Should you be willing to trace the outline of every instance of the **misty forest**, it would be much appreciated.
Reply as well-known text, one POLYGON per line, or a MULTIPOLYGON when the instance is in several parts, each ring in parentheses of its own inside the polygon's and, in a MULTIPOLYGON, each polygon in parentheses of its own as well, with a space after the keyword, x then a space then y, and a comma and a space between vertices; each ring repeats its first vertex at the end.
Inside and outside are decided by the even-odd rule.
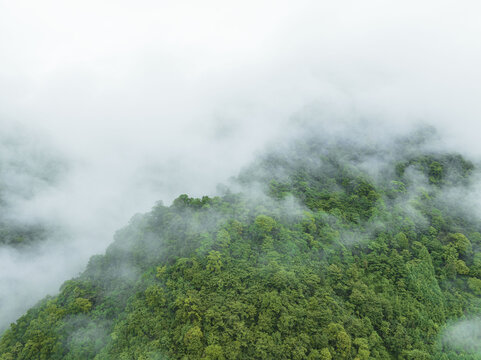
MULTIPOLYGON (((433 128, 423 128, 407 136, 395 138, 388 144, 341 137, 305 136, 270 148, 227 185, 219 186, 219 196, 195 198, 180 194, 169 207, 159 201, 150 212, 133 216, 128 225, 116 232, 113 242, 103 255, 92 256, 85 270, 79 276, 64 282, 57 295, 46 297, 29 310, 6 330, 0 340, 0 359, 354 359, 479 359, 481 330, 475 321, 481 310, 481 219, 473 215, 468 205, 479 168, 459 154, 439 152, 428 146, 436 136, 433 128)), ((40 242, 43 229, 8 227, 3 229, 11 246, 18 246, 39 232, 40 242)))
POLYGON ((481 2, 477 0, 445 0, 441 1, 325 0, 162 1, 148 0, 0 0, 0 360, 481 360, 481 2))

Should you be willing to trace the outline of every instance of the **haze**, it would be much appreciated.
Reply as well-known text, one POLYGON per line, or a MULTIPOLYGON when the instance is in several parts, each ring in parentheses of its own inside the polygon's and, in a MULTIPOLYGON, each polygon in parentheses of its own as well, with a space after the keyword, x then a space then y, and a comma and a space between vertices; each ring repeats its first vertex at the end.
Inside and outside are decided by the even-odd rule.
POLYGON ((183 192, 196 196, 215 193, 216 186, 235 174, 267 144, 296 130, 296 118, 306 117, 326 131, 368 118, 380 124, 373 128, 373 137, 387 137, 386 133, 404 132, 419 122, 435 125, 444 137, 445 144, 473 158, 481 155, 478 137, 481 115, 481 51, 479 14, 481 7, 477 1, 406 1, 399 3, 380 1, 295 1, 244 1, 239 3, 215 1, 84 1, 80 2, 0 0, 0 121, 3 133, 16 134, 26 130, 30 141, 43 144, 68 163, 65 177, 54 187, 43 190, 32 199, 13 203, 12 212, 21 219, 39 218, 64 228, 64 241, 52 240, 28 255, 6 248, 0 250, 0 329, 6 325, 47 294, 54 294, 60 284, 82 270, 90 256, 103 251, 111 240, 113 232, 125 224, 134 213, 147 211, 158 199, 168 203, 183 192))

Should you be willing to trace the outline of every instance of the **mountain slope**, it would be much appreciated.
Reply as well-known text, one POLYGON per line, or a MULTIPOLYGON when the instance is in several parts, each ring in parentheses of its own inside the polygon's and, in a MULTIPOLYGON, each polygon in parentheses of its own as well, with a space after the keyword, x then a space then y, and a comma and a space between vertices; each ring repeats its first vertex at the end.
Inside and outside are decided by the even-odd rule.
POLYGON ((84 273, 64 284, 58 295, 43 300, 12 325, 0 340, 0 359, 388 359, 479 359, 475 350, 459 346, 443 335, 448 322, 478 314, 481 309, 481 222, 469 208, 461 206, 472 190, 476 170, 473 164, 457 154, 445 154, 426 149, 428 133, 422 132, 386 145, 315 137, 291 143, 281 151, 270 152, 240 174, 232 190, 225 190, 221 196, 197 199, 182 195, 168 207, 158 203, 149 214, 135 216, 127 226, 116 233, 115 240, 105 254, 92 257, 84 273))

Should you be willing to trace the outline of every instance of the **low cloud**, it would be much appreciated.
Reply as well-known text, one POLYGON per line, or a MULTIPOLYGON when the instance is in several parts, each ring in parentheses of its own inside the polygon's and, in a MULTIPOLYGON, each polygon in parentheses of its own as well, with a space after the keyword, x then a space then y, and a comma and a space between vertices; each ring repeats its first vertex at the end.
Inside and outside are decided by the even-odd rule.
MULTIPOLYGON (((13 320, 44 295, 55 292, 60 284, 83 269, 90 255, 105 251, 114 231, 125 224, 134 213, 147 211, 160 199, 168 204, 181 193, 198 196, 215 194, 217 183, 224 183, 255 158, 266 144, 283 140, 310 127, 326 135, 352 131, 367 118, 370 122, 369 132, 360 132, 359 141, 383 140, 387 145, 394 134, 403 133, 420 121, 439 127, 444 149, 455 149, 472 157, 481 156, 478 135, 480 117, 481 47, 478 37, 481 26, 476 16, 481 8, 477 2, 432 1, 422 2, 406 1, 395 5, 375 0, 360 2, 347 0, 334 3, 311 1, 246 1, 236 4, 211 0, 201 3, 185 0, 172 3, 149 1, 87 1, 78 2, 18 0, 14 2, 0 0, 0 123, 2 130, 15 124, 39 135, 28 144, 47 143, 53 158, 60 158, 67 165, 55 187, 46 186, 26 199, 12 199, 12 216, 23 221, 34 219, 62 228, 62 234, 25 254, 9 248, 0 248, 0 291, 1 297, 0 327, 13 320)), ((30 191, 38 186, 34 183, 21 189, 30 191)), ((21 159, 26 154, 13 154, 21 159)))
POLYGON ((457 322, 449 326, 444 332, 442 336, 442 343, 443 347, 446 352, 451 351, 463 352, 464 353, 481 355, 481 318, 471 318, 473 319, 468 319, 457 322))

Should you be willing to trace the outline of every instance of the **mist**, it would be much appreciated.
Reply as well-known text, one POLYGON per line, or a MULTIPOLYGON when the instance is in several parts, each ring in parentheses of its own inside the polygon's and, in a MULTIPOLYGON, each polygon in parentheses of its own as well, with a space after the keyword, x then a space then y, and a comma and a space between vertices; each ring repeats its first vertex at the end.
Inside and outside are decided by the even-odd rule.
MULTIPOLYGON (((0 329, 6 326, 45 295, 56 293, 61 283, 83 270, 90 255, 103 252, 112 239, 112 234, 136 213, 148 211, 159 199, 168 204, 181 193, 197 196, 216 194, 216 185, 226 181, 254 159, 267 144, 281 141, 304 125, 303 118, 319 132, 344 132, 368 118, 371 122, 369 136, 388 142, 393 133, 406 132, 420 122, 436 126, 445 146, 473 158, 481 155, 478 133, 480 129, 481 44, 478 39, 481 27, 477 17, 481 8, 478 2, 436 1, 392 3, 379 1, 299 2, 247 1, 236 4, 217 1, 191 2, 117 1, 83 2, 0 0, 0 123, 3 132, 36 134, 26 140, 27 148, 37 143, 48 149, 48 157, 61 159, 65 167, 59 180, 28 197, 10 201, 11 216, 22 222, 40 221, 59 228, 51 238, 28 250, 6 247, 0 248, 0 329)), ((14 182, 24 190, 31 191, 31 181, 14 182)))
POLYGON ((477 318, 472 318, 470 319, 465 319, 451 325, 444 333, 441 339, 443 344, 447 349, 467 352, 471 354, 481 354, 481 348, 480 342, 481 334, 481 319, 477 318))

